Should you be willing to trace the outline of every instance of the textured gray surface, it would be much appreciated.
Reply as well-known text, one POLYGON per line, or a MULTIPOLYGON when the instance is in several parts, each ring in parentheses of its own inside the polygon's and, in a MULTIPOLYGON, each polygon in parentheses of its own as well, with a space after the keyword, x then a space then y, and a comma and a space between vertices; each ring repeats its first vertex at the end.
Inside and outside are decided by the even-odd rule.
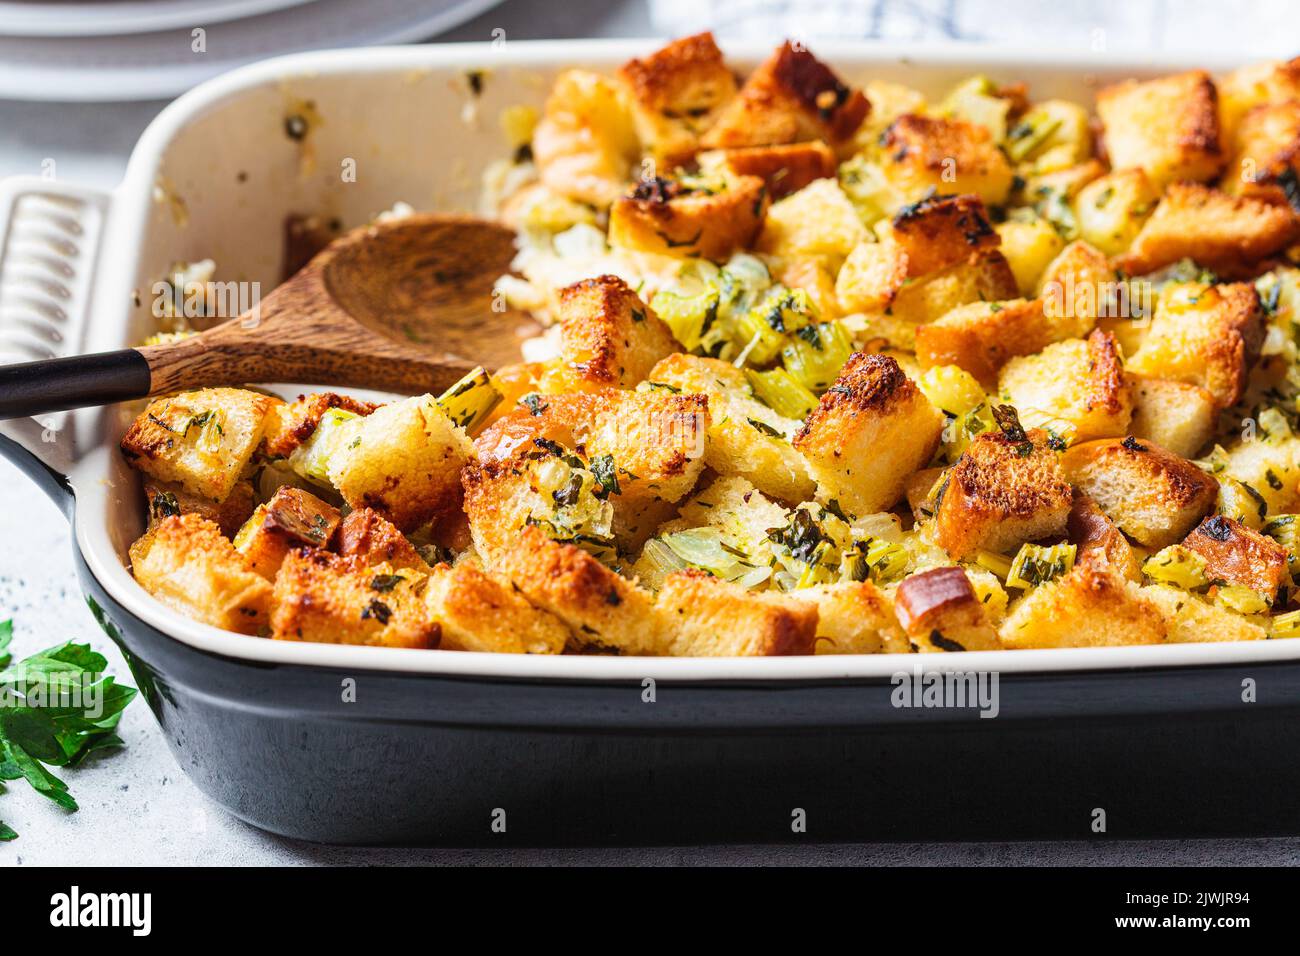
MULTIPOLYGON (((18 841, 0 847, 0 864, 43 865, 104 864, 368 864, 606 864, 697 865, 701 864, 1140 865, 1209 865, 1300 864, 1300 840, 988 844, 903 844, 784 847, 716 847, 585 850, 358 850, 299 844, 264 834, 240 823, 203 797, 179 770, 147 708, 137 703, 128 710, 120 728, 128 746, 110 759, 66 773, 82 810, 69 815, 17 785, 0 797, 0 816, 22 834, 18 841)), ((61 513, 11 466, 0 460, 0 487, 5 490, 5 508, 0 510, 0 618, 15 618, 15 652, 24 654, 68 638, 91 642, 108 655, 115 673, 126 674, 118 653, 98 630, 83 603, 73 571, 69 535, 61 513)), ((132 144, 162 104, 59 106, 0 103, 0 175, 40 173, 42 159, 55 158, 60 179, 110 185, 116 182, 132 144)), ((672 3, 661 4, 654 26, 641 4, 586 0, 542 4, 514 1, 454 32, 455 39, 486 39, 493 27, 504 26, 509 37, 645 35, 657 28, 677 32, 672 3)), ((1086 4, 1049 4, 1051 19, 1037 28, 1067 30, 1080 43, 1097 22, 1118 23, 1117 41, 1167 46, 1183 35, 1202 38, 1205 4, 1152 3, 1148 19, 1132 15, 1134 5, 1105 1, 1086 4), (1061 8, 1078 11, 1072 21, 1061 8)), ((856 5, 869 13, 865 21, 875 35, 916 37, 950 35, 962 23, 979 23, 978 2, 880 0, 856 5)), ((1002 40, 1030 32, 1028 19, 983 20, 1002 40)), ((770 10, 775 4, 693 2, 688 5, 699 16, 713 6, 770 10)), ((1252 44, 1247 55, 1260 56, 1268 50, 1252 44)), ((1294 31, 1272 43, 1290 44, 1294 31)))

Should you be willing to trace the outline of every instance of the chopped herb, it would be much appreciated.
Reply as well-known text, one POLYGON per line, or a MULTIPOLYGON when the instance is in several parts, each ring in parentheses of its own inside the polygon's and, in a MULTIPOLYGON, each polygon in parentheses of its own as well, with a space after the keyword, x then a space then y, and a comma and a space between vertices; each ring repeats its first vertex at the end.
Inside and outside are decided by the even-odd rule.
POLYGON ((957 641, 947 638, 938 630, 934 628, 930 635, 930 641, 936 647, 948 652, 965 652, 966 648, 957 641))
POLYGON ((1145 452, 1149 449, 1140 443, 1134 436, 1127 436, 1121 443, 1122 447, 1130 451, 1139 452, 1145 452))
POLYGON ((400 574, 378 574, 373 577, 370 582, 370 589, 381 592, 388 592, 393 590, 396 586, 404 581, 405 577, 400 574))
POLYGON ((615 462, 613 456, 608 454, 592 459, 589 468, 597 483, 599 490, 594 493, 599 498, 604 498, 611 494, 621 494, 621 488, 617 478, 615 462))
POLYGON ((543 400, 542 396, 536 393, 531 393, 520 399, 519 403, 527 408, 532 416, 538 416, 548 409, 549 405, 543 400))
POLYGON ((1226 519, 1221 516, 1214 516, 1203 523, 1198 530, 1200 534, 1221 542, 1228 541, 1232 536, 1232 530, 1226 519))
POLYGON ((784 440, 784 434, 775 428, 763 422, 750 418, 746 418, 749 424, 761 433, 769 437, 784 440))
POLYGON ((170 516, 177 516, 182 513, 174 492, 162 491, 155 495, 152 502, 152 513, 154 517, 159 519, 170 516))
POLYGON ((383 602, 373 597, 361 614, 361 619, 365 620, 373 617, 376 620, 382 625, 386 625, 390 620, 392 613, 391 608, 383 602))
POLYGON ((552 493, 552 498, 559 507, 570 507, 579 501, 583 486, 582 475, 576 472, 571 475, 563 486, 552 493))

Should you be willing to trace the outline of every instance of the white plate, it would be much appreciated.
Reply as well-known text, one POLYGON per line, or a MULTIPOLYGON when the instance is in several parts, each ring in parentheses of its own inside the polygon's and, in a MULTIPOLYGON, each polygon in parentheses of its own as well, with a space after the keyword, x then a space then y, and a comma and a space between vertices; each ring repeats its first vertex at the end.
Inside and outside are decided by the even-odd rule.
POLYGON ((127 0, 89 3, 37 2, 15 2, 0 2, 0 35, 31 37, 82 37, 108 35, 126 35, 177 28, 187 28, 254 16, 307 3, 314 0, 127 0))
MULTIPOLYGON (((202 26, 204 52, 195 52, 194 26, 129 36, 61 37, 0 37, 0 98, 43 101, 113 101, 170 98, 210 78, 240 66, 275 55, 346 46, 369 46, 420 40, 452 28, 496 5, 502 0, 316 0, 302 9, 303 0, 293 0, 300 8, 275 10, 258 16, 202 26)), ((283 6, 286 0, 264 0, 283 6)))

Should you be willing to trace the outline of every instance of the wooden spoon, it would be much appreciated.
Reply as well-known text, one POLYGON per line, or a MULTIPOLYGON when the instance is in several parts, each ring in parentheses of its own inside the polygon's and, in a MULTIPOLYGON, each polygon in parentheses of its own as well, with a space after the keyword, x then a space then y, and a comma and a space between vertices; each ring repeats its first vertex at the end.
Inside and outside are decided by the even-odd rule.
POLYGON ((368 388, 408 394, 439 393, 477 365, 493 369, 519 359, 520 313, 494 310, 493 282, 508 269, 515 252, 513 233, 501 225, 464 216, 422 214, 356 228, 335 241, 248 312, 178 342, 0 367, 0 420, 206 387, 280 382, 368 388))

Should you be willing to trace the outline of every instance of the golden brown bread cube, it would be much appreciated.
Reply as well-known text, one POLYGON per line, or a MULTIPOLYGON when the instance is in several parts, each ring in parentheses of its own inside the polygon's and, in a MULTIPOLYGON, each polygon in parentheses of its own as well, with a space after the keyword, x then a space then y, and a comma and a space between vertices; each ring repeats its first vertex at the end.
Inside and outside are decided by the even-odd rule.
POLYGON ((560 195, 601 208, 606 207, 621 195, 629 178, 632 165, 638 158, 640 146, 626 93, 618 82, 589 71, 575 69, 562 72, 556 80, 532 139, 532 151, 542 183, 560 195))
POLYGON ((1066 243, 1056 228, 1046 219, 1036 217, 1007 219, 995 226, 1000 240, 1000 249, 1007 259, 1016 278, 1019 297, 1034 297, 1046 268, 1065 247, 1066 243))
POLYGON ((562 652, 569 638, 569 629, 554 616, 533 606, 508 582, 486 571, 471 561, 461 561, 454 565, 440 564, 433 568, 425 584, 424 599, 434 618, 440 623, 442 636, 439 649, 501 653, 557 654, 562 652))
POLYGON ((131 572, 139 584, 160 602, 194 619, 223 629, 251 635, 257 634, 267 627, 272 591, 266 580, 248 568, 229 540, 222 535, 217 525, 195 513, 164 517, 130 547, 131 572))
POLYGON ((1141 589, 1142 596, 1161 610, 1165 617, 1168 632, 1167 639, 1170 643, 1192 643, 1261 640, 1268 639, 1268 631, 1261 624, 1181 589, 1166 585, 1151 585, 1141 589))
POLYGON ((1208 443, 1214 432, 1218 410, 1213 394, 1196 385, 1162 378, 1135 375, 1131 377, 1134 399, 1134 410, 1129 430, 1135 438, 1148 440, 1184 458, 1194 458, 1208 443))
POLYGON ((1205 574, 1211 581, 1249 588, 1263 595, 1271 601, 1291 580, 1288 568, 1287 550, 1275 540, 1251 529, 1233 519, 1215 514, 1201 522, 1182 542, 1183 546, 1200 555, 1206 562, 1205 574))
POLYGON ((280 566, 291 548, 305 546, 323 548, 330 542, 340 521, 340 510, 301 489, 283 485, 270 500, 257 508, 234 539, 235 549, 242 554, 248 566, 270 581, 274 581, 280 566))
POLYGON ((997 632, 964 569, 957 567, 942 567, 910 575, 900 584, 894 597, 895 611, 913 650, 921 652, 949 652, 999 649, 997 632))
POLYGON ((1067 523, 1067 539, 1077 547, 1076 564, 1087 565, 1102 570, 1114 572, 1129 580, 1141 581, 1140 566, 1131 544, 1115 524, 1086 493, 1076 489, 1073 503, 1067 523))
POLYGON ((701 571, 689 570, 669 575, 659 593, 655 605, 655 612, 667 637, 669 654, 676 656, 716 657, 804 655, 813 653, 818 621, 817 606, 796 596, 774 591, 754 592, 701 571))
POLYGON ((274 584, 271 638, 279 640, 408 648, 437 648, 440 636, 439 625, 427 611, 418 593, 419 576, 408 570, 395 570, 383 565, 371 567, 358 557, 346 557, 311 547, 292 548, 282 563, 274 584))
POLYGON ((1118 308, 1116 274, 1100 251, 1087 243, 1077 239, 1068 245, 1047 266, 1040 280, 1038 291, 1044 302, 1044 313, 1053 319, 1062 337, 1084 337, 1101 318, 1102 326, 1110 330, 1107 320, 1124 311, 1118 308))
POLYGON ((865 654, 905 652, 909 650, 904 634, 896 619, 889 596, 871 581, 819 585, 800 589, 795 593, 800 599, 816 604, 818 611, 815 654, 865 654))
POLYGON ((808 50, 787 41, 750 75, 735 98, 728 103, 714 125, 700 140, 706 148, 730 148, 784 144, 822 139, 836 149, 846 148, 869 111, 870 105, 861 91, 850 89, 808 50))
POLYGON ((858 244, 868 239, 868 231, 850 200, 835 179, 818 179, 802 190, 773 204, 768 211, 758 243, 758 250, 779 257, 783 260, 814 259, 824 262, 828 269, 837 269, 858 244))
POLYGON ((736 176, 756 176, 763 180, 773 200, 779 200, 802 189, 817 179, 835 177, 837 166, 835 153, 826 143, 819 140, 800 143, 744 147, 726 150, 723 154, 723 160, 730 171, 736 176))
POLYGON ((1220 118, 1225 142, 1234 142, 1240 120, 1250 109, 1264 104, 1300 100, 1300 57, 1286 61, 1269 61, 1247 65, 1219 78, 1217 85, 1219 94, 1220 118))
POLYGON ((344 556, 355 557, 368 566, 384 564, 399 570, 407 569, 427 574, 430 568, 413 544, 394 525, 373 509, 360 508, 350 512, 339 524, 334 539, 334 550, 344 556))
POLYGON ((939 498, 936 526, 938 543, 957 561, 981 549, 1002 553, 1025 542, 1063 534, 1074 496, 1056 452, 1048 444, 1048 435, 1038 428, 1017 434, 1013 428, 1007 431, 987 432, 974 438, 958 462, 952 467, 939 498))
POLYGON ((902 495, 908 475, 927 464, 939 445, 944 418, 890 356, 856 353, 849 357, 838 377, 794 437, 793 446, 804 457, 821 501, 837 500, 843 508, 859 516, 891 508, 902 495))
POLYGON ((689 189, 679 181, 660 178, 639 181, 631 193, 617 198, 610 209, 608 240, 612 247, 679 257, 696 257, 722 261, 737 251, 750 248, 763 228, 769 204, 769 196, 764 181, 756 176, 736 176, 728 179, 719 191, 689 189))
POLYGON ((153 401, 132 424, 121 441, 121 450, 133 466, 158 480, 178 483, 185 491, 222 503, 242 478, 246 466, 261 441, 269 413, 278 400, 255 392, 230 387, 193 390, 153 401))
POLYGON ((1001 367, 1016 356, 1034 354, 1061 338, 1053 327, 1053 322, 1044 314, 1044 300, 1011 299, 997 302, 976 301, 955 307, 936 320, 915 329, 916 357, 922 368, 954 364, 968 371, 987 387, 995 386, 1001 367))
POLYGON ((639 138, 655 159, 671 167, 689 160, 697 150, 699 136, 713 124, 721 111, 736 95, 736 82, 710 32, 703 32, 675 40, 646 57, 631 59, 619 69, 618 76, 627 89, 639 138))
POLYGON ((269 419, 261 450, 269 458, 287 458, 312 437, 325 414, 331 409, 340 409, 361 416, 370 415, 379 405, 331 392, 302 395, 294 402, 275 406, 269 419))
POLYGON ((1221 186, 1227 194, 1253 196, 1282 205, 1289 203, 1285 185, 1294 191, 1297 172, 1300 167, 1300 100, 1290 100, 1285 102, 1266 104, 1251 109, 1242 119, 1237 135, 1235 153, 1222 178, 1221 186))
POLYGON ((1300 233, 1300 222, 1289 208, 1250 197, 1229 195, 1216 189, 1192 183, 1175 183, 1169 187, 1152 215, 1147 219, 1127 252, 1116 260, 1117 266, 1130 275, 1142 275, 1187 258, 1227 275, 1248 274, 1257 271, 1256 264, 1292 244, 1300 233))
POLYGON ((1127 366, 1131 373, 1174 380, 1197 386, 1211 393, 1219 408, 1226 408, 1239 400, 1245 392, 1249 370, 1258 356, 1264 334, 1263 314, 1256 289, 1249 282, 1212 286, 1193 284, 1166 289, 1162 294, 1142 346, 1130 357, 1127 366))
POLYGON ((1004 648, 1013 649, 1142 645, 1162 643, 1167 637, 1167 626, 1161 609, 1146 597, 1142 588, 1117 573, 1080 563, 1065 575, 1030 590, 1012 609, 999 628, 999 638, 1004 648))
POLYGON ((1208 180, 1217 176, 1224 164, 1224 151, 1220 137, 1217 95, 1213 81, 1205 71, 1196 70, 1142 82, 1130 80, 1104 88, 1097 93, 1097 113, 1104 130, 1105 147, 1112 166, 1117 169, 1141 167, 1158 189, 1178 180, 1208 180))
POLYGON ((975 194, 988 205, 1001 205, 1007 198, 1013 182, 1013 171, 1006 156, 993 141, 987 127, 956 119, 905 113, 888 126, 880 138, 880 168, 887 182, 910 203, 920 200, 930 191, 941 193, 975 194))
POLYGON ((967 194, 929 197, 902 208, 892 217, 889 236, 899 253, 906 258, 906 278, 916 278, 968 260, 980 250, 997 249, 1001 238, 991 225, 984 204, 977 195, 967 194))
POLYGON ((1013 358, 1000 370, 998 389, 1003 399, 1015 407, 1026 427, 1040 427, 1067 436, 1074 442, 1125 434, 1133 409, 1131 388, 1123 371, 1120 353, 1114 336, 1097 328, 1085 339, 1074 339, 1052 344, 1035 355, 1013 358))
POLYGON ((1088 183, 1079 190, 1075 203, 1081 238, 1106 255, 1115 256, 1127 250, 1156 206, 1160 195, 1141 168, 1116 169, 1088 183))
POLYGON ((217 524, 223 534, 231 538, 251 515, 255 507, 256 495, 252 482, 248 480, 242 480, 236 483, 223 502, 217 503, 205 497, 188 493, 180 484, 147 478, 143 483, 150 527, 165 517, 192 512, 217 524))
POLYGON ((583 280, 559 291, 555 318, 561 328, 561 358, 576 383, 631 388, 644 379, 657 362, 681 348, 668 327, 621 278, 609 274, 583 280))
POLYGON ((1178 542, 1213 508, 1218 494, 1218 481, 1192 463, 1148 442, 1129 437, 1124 439, 1102 439, 1071 447, 1062 458, 1069 479, 1093 499, 1124 533, 1142 545, 1155 550, 1178 542))

